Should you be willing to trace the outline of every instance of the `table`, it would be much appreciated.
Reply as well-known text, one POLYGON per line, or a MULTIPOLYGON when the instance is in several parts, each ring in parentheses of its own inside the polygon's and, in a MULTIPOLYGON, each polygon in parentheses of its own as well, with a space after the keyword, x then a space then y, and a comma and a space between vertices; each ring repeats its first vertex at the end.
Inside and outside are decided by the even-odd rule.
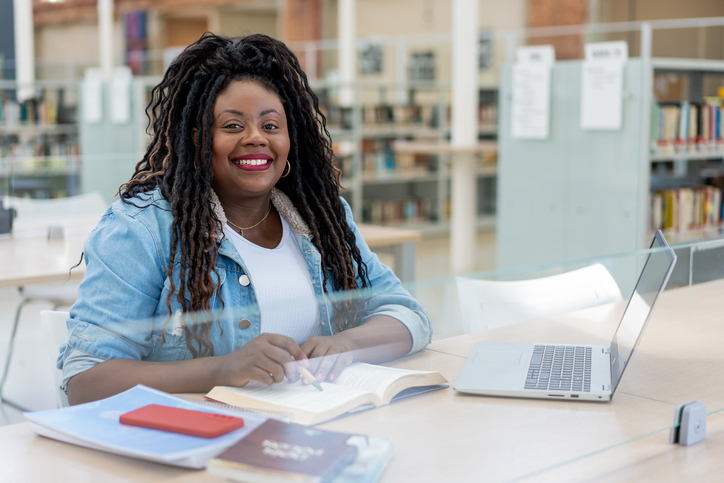
POLYGON ((79 263, 84 240, 90 232, 90 229, 66 233, 65 238, 58 240, 48 240, 46 236, 18 237, 0 239, 0 288, 7 287, 14 287, 41 283, 60 282, 71 280, 81 279, 86 266, 82 262, 77 268, 70 270, 74 265, 79 263))
POLYGON ((357 226, 361 234, 365 241, 372 250, 376 252, 387 252, 392 254, 393 258, 393 270, 403 283, 411 282, 415 282, 415 272, 416 244, 421 240, 422 236, 421 231, 374 225, 358 224, 357 226))
MULTIPOLYGON (((71 271, 69 269, 79 263, 85 240, 97 223, 97 217, 93 217, 61 223, 64 228, 64 235, 63 239, 49 240, 47 236, 47 224, 39 225, 25 225, 19 230, 15 229, 12 236, 0 238, 0 288, 81 279, 85 269, 84 262, 71 271)), ((416 244, 422 237, 419 231, 372 225, 357 225, 363 237, 370 247, 376 251, 389 251, 394 257, 393 270, 403 282, 412 282, 415 278, 415 260, 416 244)))
MULTIPOLYGON (((459 394, 450 388, 425 394, 369 411, 354 414, 322 424, 321 428, 392 438, 395 453, 382 482, 501 481, 520 479, 527 481, 617 481, 682 479, 684 470, 692 481, 719 481, 724 463, 720 456, 724 446, 724 415, 709 416, 707 441, 687 448, 667 443, 667 427, 673 419, 674 405, 694 399, 706 402, 708 411, 724 408, 724 355, 719 348, 724 332, 720 315, 724 306, 724 280, 665 292, 622 382, 621 389, 611 403, 572 402, 484 397, 459 394), (703 384, 713 377, 713 384, 703 384)), ((129 481, 222 482, 205 472, 183 470, 94 451, 34 436, 27 423, 0 428, 0 453, 6 463, 0 466, 0 481, 108 482, 129 481)), ((477 340, 607 343, 616 327, 620 306, 609 310, 587 309, 573 314, 437 341, 422 351, 394 362, 395 367, 440 371, 452 384, 463 365, 468 352, 477 340)))

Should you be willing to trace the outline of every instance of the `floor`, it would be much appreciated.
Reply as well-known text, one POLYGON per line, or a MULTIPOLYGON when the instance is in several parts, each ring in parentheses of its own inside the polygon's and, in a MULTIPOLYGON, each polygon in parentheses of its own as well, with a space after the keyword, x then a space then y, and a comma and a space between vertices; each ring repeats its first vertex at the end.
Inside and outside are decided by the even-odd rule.
MULTIPOLYGON (((51 409, 55 407, 55 391, 51 373, 51 362, 43 343, 38 343, 42 333, 39 311, 52 308, 49 303, 33 302, 24 307, 18 328, 13 356, 3 396, 14 402, 33 410, 51 409)), ((437 237, 423 239, 417 246, 416 269, 418 283, 410 288, 428 311, 433 322, 434 338, 440 338, 462 333, 456 321, 455 310, 456 299, 450 289, 449 237, 437 237)), ((16 309, 22 299, 15 288, 0 289, 0 370, 4 370, 8 344, 16 309)), ((478 236, 474 271, 493 270, 495 263, 495 232, 481 232, 478 236)), ((8 404, 0 403, 0 426, 24 421, 22 413, 8 404)), ((380 255, 381 260, 389 265, 392 260, 386 255, 380 255)))

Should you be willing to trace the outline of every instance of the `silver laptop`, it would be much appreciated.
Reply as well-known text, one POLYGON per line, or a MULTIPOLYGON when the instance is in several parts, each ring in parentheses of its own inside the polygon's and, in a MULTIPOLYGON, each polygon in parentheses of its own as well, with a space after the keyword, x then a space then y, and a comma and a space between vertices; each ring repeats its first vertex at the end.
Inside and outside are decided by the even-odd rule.
POLYGON ((649 253, 632 295, 623 314, 618 327, 609 346, 558 344, 546 344, 487 342, 476 343, 454 385, 454 389, 463 393, 496 396, 577 400, 610 401, 615 394, 628 363, 650 317, 659 296, 664 290, 676 261, 676 255, 668 245, 662 233, 657 231, 651 246, 654 250, 649 253))

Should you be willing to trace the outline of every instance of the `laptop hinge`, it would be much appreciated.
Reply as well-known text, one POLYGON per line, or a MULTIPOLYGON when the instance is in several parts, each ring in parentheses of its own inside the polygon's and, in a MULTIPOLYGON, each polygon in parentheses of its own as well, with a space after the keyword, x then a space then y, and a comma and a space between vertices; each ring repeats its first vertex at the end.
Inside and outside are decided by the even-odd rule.
POLYGON ((606 347, 607 348, 602 348, 602 353, 605 354, 610 354, 610 348, 606 347))

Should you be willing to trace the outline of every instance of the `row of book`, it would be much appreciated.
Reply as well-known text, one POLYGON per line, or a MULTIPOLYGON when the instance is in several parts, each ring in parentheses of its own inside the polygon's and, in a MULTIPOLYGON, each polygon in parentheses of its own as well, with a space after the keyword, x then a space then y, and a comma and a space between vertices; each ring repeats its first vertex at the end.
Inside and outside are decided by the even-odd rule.
POLYGON ((50 96, 42 100, 37 100, 33 99, 22 102, 0 99, 0 127, 14 127, 20 125, 39 125, 57 124, 59 107, 58 102, 50 96))
POLYGON ((10 163, 15 167, 21 167, 25 169, 52 167, 64 167, 70 165, 71 161, 78 158, 80 154, 80 150, 79 143, 76 137, 70 137, 67 139, 59 141, 46 137, 42 137, 32 142, 27 141, 19 143, 0 143, 0 158, 5 164, 10 163))
POLYGON ((702 152, 724 152, 723 124, 721 99, 717 98, 706 98, 705 102, 700 103, 685 101, 678 103, 663 102, 653 105, 652 122, 652 152, 657 153, 669 153, 667 154, 702 152))
POLYGON ((430 199, 420 198, 408 198, 410 199, 392 200, 385 201, 379 200, 368 200, 364 203, 362 215, 364 222, 381 225, 396 225, 404 223, 423 223, 432 219, 431 204, 430 199))
POLYGON ((719 227, 722 221, 722 188, 711 186, 700 186, 660 190, 651 194, 651 228, 681 232, 696 229, 719 227))
POLYGON ((363 175, 379 175, 393 173, 423 173, 433 171, 437 165, 436 156, 423 154, 401 153, 396 153, 393 149, 393 139, 363 139, 361 146, 362 155, 361 158, 361 167, 363 175))
MULTIPOLYGON (((439 126, 439 107, 435 105, 399 105, 382 104, 378 105, 366 105, 361 107, 362 124, 366 127, 393 126, 418 126, 434 128, 439 126)), ((337 106, 328 106, 324 105, 319 108, 325 116, 329 126, 351 129, 353 124, 353 108, 344 108, 337 106)), ((488 103, 480 103, 478 107, 478 121, 480 125, 488 127, 497 125, 497 105, 488 103)), ((451 119, 451 109, 449 105, 445 110, 446 120, 449 125, 451 119)))

